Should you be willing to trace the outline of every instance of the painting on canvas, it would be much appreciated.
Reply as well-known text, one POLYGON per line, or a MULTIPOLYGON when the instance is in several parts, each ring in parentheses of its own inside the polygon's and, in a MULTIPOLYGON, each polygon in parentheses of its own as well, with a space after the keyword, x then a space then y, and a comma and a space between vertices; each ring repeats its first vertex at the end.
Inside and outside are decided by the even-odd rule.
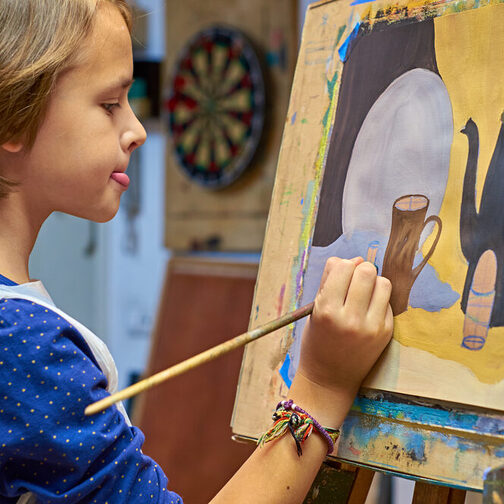
MULTIPOLYGON (((401 18, 401 12, 385 11, 368 21, 364 15, 340 53, 343 64, 335 114, 330 132, 316 219, 303 284, 302 305, 314 298, 326 258, 334 255, 346 258, 361 256, 375 264, 379 273, 393 282, 391 304, 395 318, 394 339, 377 370, 365 384, 373 388, 501 409, 504 389, 504 100, 504 4, 495 4, 436 17, 424 16, 401 18)), ((296 327, 285 367, 286 381, 296 372, 302 323, 296 327)))

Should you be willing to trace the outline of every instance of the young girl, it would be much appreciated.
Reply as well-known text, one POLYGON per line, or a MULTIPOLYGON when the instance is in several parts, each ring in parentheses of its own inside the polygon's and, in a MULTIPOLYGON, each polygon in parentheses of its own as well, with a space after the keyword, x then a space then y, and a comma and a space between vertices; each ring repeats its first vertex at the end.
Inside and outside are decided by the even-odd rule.
MULTIPOLYGON (((56 307, 40 282, 29 282, 28 259, 42 223, 55 210, 100 222, 113 218, 130 180, 125 173, 131 153, 144 142, 146 134, 129 107, 127 96, 132 80, 131 19, 125 0, 0 0, 0 451, 0 503, 182 503, 182 498, 167 489, 167 480, 160 467, 142 453, 143 434, 130 424, 123 408, 114 406, 92 417, 84 416, 84 407, 115 391, 118 380, 113 362, 104 344, 91 332, 56 307)), ((258 448, 212 502, 217 503, 301 503, 323 459, 332 447, 331 430, 339 428, 364 377, 389 341, 392 330, 392 315, 388 302, 391 288, 388 281, 376 275, 375 267, 359 258, 351 261, 333 258, 327 263, 312 315, 306 326, 299 368, 289 393, 299 408, 289 402, 277 409, 277 424, 288 433, 258 448), (314 424, 313 435, 305 436, 314 424)))

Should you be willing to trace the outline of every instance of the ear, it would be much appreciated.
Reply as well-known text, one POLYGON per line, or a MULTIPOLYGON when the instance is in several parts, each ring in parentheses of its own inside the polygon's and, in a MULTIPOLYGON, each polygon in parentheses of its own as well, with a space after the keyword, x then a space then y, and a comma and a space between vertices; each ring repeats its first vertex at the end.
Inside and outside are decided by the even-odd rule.
POLYGON ((20 142, 16 142, 12 141, 13 142, 7 142, 1 145, 2 149, 10 153, 17 153, 21 151, 24 145, 20 142))

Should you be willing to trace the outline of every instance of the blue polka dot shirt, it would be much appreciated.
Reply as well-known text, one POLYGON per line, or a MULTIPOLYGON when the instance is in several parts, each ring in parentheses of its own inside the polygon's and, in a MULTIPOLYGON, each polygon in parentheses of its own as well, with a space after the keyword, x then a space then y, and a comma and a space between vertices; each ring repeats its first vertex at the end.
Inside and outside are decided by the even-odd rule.
MULTIPOLYGON (((3 299, 0 305, 0 503, 15 503, 23 493, 32 492, 41 504, 72 503, 95 503, 99 504, 142 503, 182 504, 182 498, 167 489, 167 478, 153 460, 142 454, 143 434, 138 428, 128 426, 123 416, 115 406, 91 417, 84 416, 84 407, 108 395, 106 379, 82 335, 58 314, 42 306, 23 299, 3 299)), ((11 285, 15 284, 0 275, 0 284, 11 285)))

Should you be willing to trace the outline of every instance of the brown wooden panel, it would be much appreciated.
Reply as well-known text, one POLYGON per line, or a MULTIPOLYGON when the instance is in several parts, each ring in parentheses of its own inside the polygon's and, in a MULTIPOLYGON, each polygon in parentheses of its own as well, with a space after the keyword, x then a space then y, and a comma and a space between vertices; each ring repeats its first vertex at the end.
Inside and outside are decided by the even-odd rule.
POLYGON ((464 490, 452 488, 450 490, 449 504, 464 504, 466 499, 466 491, 464 490))
POLYGON ((303 504, 365 504, 368 492, 374 476, 374 471, 338 462, 331 461, 323 463, 310 489, 307 494, 303 504))
POLYGON ((465 501, 465 491, 443 486, 434 485, 422 482, 416 482, 415 487, 412 504, 463 504, 465 501))
MULTIPOLYGON (((156 460, 168 475, 170 489, 181 494, 185 501, 194 504, 205 504, 222 487, 253 450, 253 444, 240 444, 231 440, 230 422, 243 351, 238 350, 153 389, 142 395, 135 410, 134 421, 146 434, 144 452, 156 460)), ((229 264, 191 259, 174 258, 169 265, 162 296, 147 371, 150 375, 247 330, 257 272, 257 264, 229 264)))
POLYGON ((375 473, 374 471, 368 469, 362 468, 357 468, 356 471, 356 475, 350 496, 349 497, 348 504, 365 504, 375 473))

